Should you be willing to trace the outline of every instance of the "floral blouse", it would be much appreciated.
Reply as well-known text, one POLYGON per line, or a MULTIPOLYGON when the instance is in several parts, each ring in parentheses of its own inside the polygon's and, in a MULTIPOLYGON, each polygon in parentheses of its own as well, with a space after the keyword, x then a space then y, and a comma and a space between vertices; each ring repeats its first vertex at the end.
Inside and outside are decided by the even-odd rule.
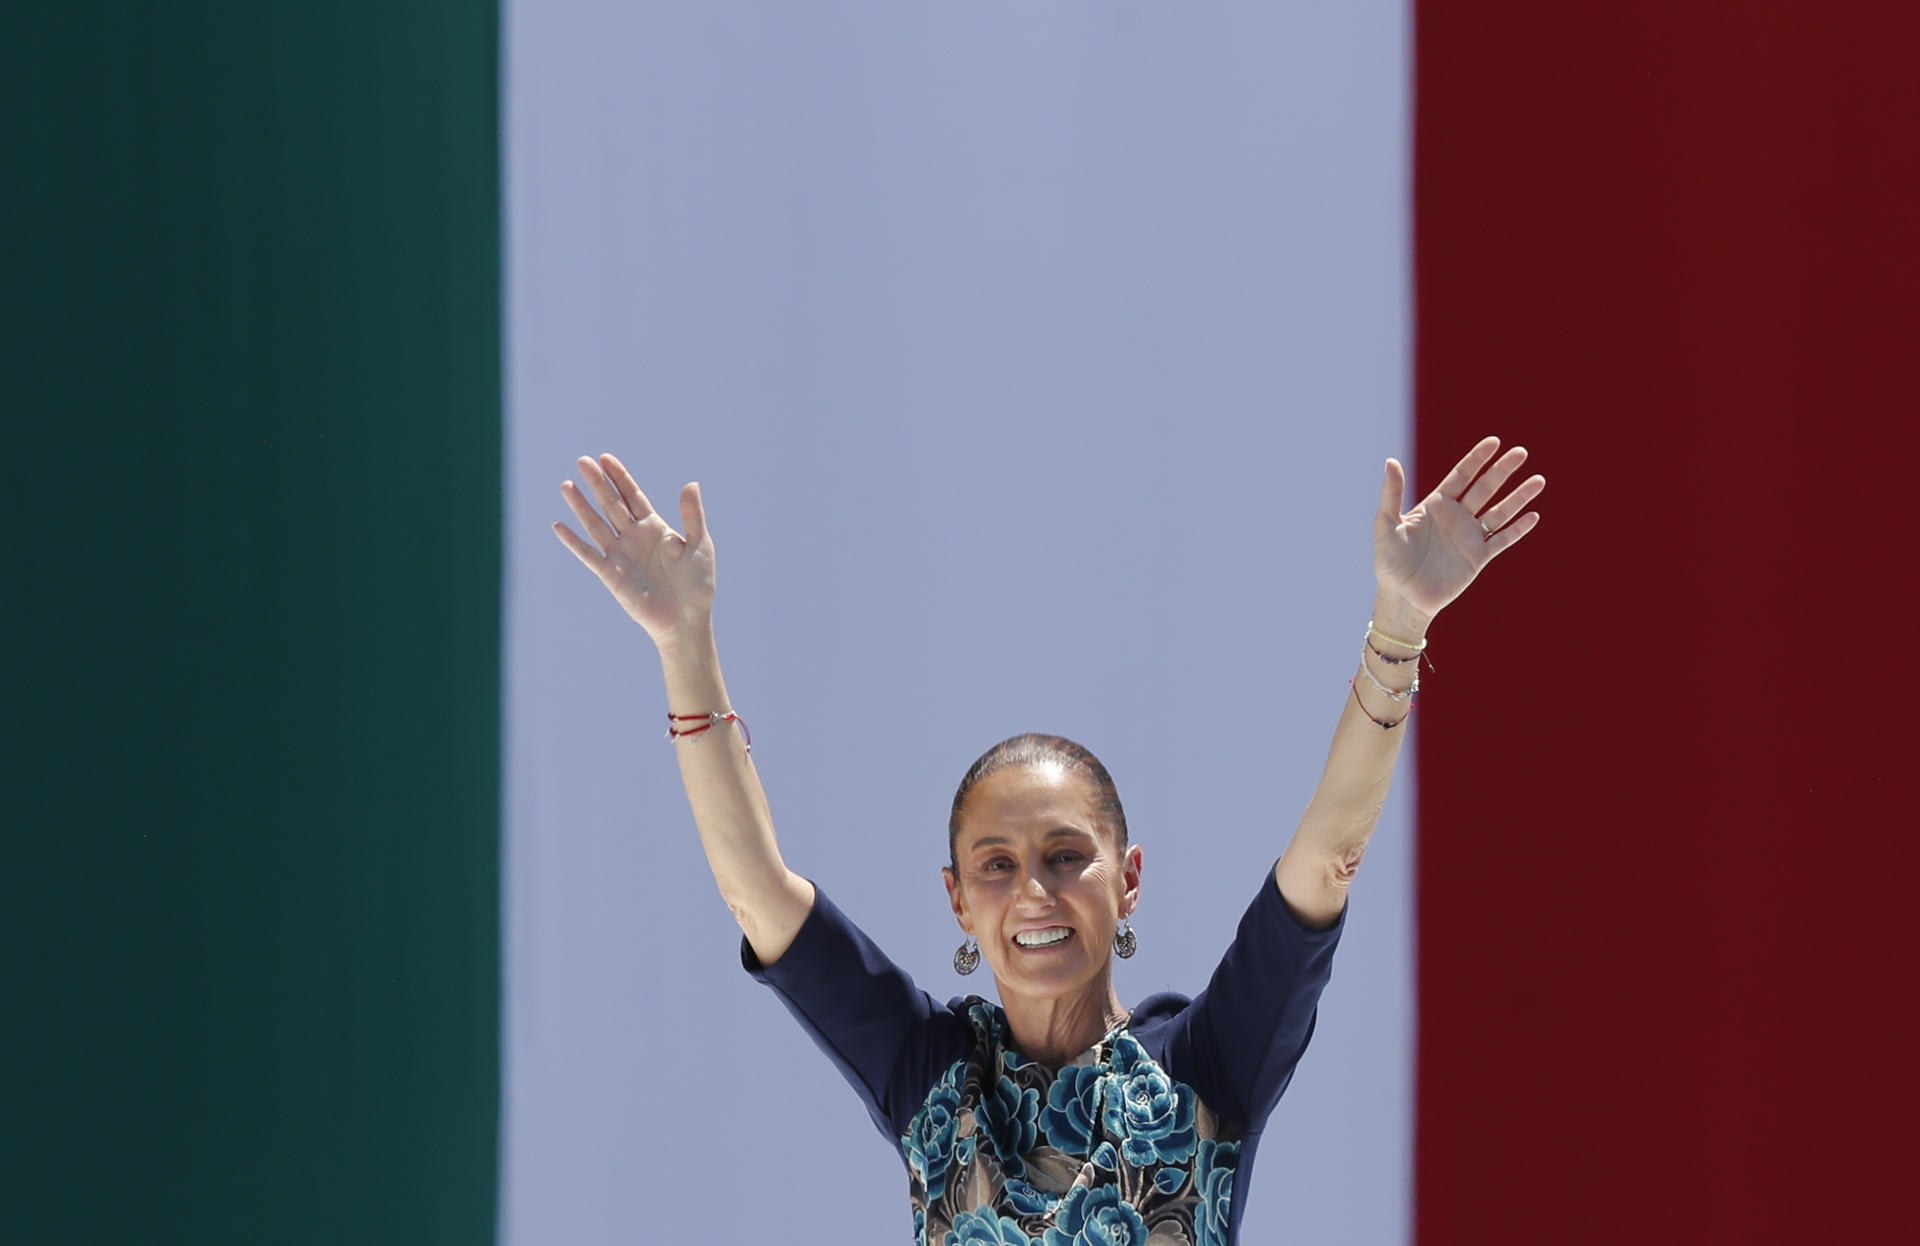
POLYGON ((1056 1071, 1013 1050, 1004 1011, 976 995, 939 1003, 919 989, 817 888, 814 908, 789 950, 772 967, 761 967, 743 939, 743 965, 771 988, 852 1086, 906 1166, 915 1240, 921 1246, 1233 1246, 1244 1207, 1247 1176, 1264 1127, 1306 1046, 1346 915, 1323 932, 1301 926, 1281 897, 1270 870, 1208 986, 1195 998, 1165 992, 1150 997, 1088 1051, 1056 1071))

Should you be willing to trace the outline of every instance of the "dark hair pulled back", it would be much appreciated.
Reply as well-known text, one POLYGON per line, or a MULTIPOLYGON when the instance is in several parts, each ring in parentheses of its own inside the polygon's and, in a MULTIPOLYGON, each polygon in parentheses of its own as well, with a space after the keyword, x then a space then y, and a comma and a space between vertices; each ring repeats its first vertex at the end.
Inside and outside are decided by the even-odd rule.
POLYGON ((983 753, 966 772, 955 794, 949 819, 949 846, 951 863, 957 868, 957 840, 965 801, 975 786, 990 774, 1013 767, 1054 764, 1085 774, 1094 784, 1096 809, 1114 830, 1120 850, 1124 852, 1129 842, 1124 811, 1114 783, 1104 764, 1085 746, 1061 736, 1036 733, 1025 733, 1007 738, 983 753))

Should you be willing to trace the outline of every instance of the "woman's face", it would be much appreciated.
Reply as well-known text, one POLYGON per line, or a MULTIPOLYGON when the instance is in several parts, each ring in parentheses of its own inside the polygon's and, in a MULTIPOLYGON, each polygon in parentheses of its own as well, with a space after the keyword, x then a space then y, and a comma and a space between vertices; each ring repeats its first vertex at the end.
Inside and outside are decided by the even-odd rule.
POLYGON ((962 929, 975 937, 1004 994, 1008 992, 1047 997, 1061 996, 1087 986, 1106 973, 1117 923, 1137 905, 1142 851, 1136 844, 1121 854, 1114 833, 1098 818, 1094 784, 1076 770, 1052 764, 1009 767, 980 780, 967 797, 955 846, 957 868, 943 869, 950 900, 962 929))

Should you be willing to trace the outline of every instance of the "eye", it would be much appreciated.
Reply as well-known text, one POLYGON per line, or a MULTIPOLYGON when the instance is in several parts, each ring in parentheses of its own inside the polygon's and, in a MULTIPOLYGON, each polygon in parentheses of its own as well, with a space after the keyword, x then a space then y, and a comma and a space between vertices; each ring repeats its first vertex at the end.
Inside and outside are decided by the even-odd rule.
POLYGON ((980 867, 985 872, 993 872, 1005 867, 1009 864, 1004 858, 996 858, 987 862, 980 867))
POLYGON ((1065 864, 1072 864, 1083 859, 1082 854, 1075 851, 1064 851, 1055 855, 1053 859, 1056 863, 1065 864))

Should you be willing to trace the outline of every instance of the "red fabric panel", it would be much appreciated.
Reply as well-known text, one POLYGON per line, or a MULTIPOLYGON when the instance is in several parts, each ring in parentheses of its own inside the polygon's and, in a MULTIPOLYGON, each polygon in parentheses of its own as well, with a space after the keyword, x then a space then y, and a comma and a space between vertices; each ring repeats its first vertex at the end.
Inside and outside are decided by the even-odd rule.
POLYGON ((1920 911, 1920 816, 1912 802, 1915 677, 1920 665, 1920 522, 1911 514, 1920 345, 1920 94, 1914 16, 1892 5, 1641 3, 1452 1, 1418 6, 1416 63, 1417 459, 1423 487, 1484 432, 1527 445, 1550 482, 1539 526, 1438 622, 1419 715, 1420 1026, 1416 1220, 1419 1243, 1788 1243, 1920 1241, 1914 919, 1920 911))

